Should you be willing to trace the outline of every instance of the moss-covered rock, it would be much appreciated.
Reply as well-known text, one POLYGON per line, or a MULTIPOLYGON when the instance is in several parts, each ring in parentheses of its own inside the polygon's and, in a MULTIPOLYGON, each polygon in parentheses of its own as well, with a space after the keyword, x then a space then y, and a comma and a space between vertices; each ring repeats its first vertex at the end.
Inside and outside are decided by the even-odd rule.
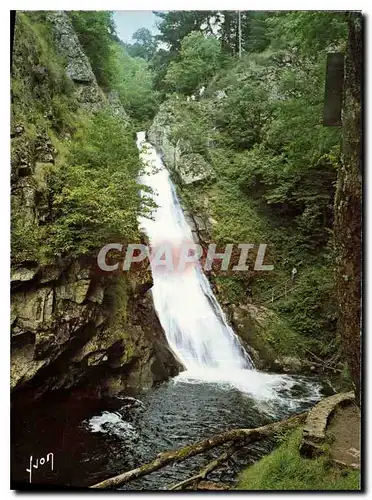
POLYGON ((174 110, 171 103, 166 102, 160 107, 159 111, 155 117, 148 132, 148 140, 153 143, 161 154, 168 168, 172 170, 180 177, 180 181, 184 184, 190 184, 213 177, 213 171, 211 166, 202 155, 194 151, 191 146, 189 141, 184 139, 174 139, 172 136, 177 119, 174 115, 174 110))
POLYGON ((116 394, 130 389, 137 391, 151 387, 155 383, 179 372, 180 366, 170 351, 153 307, 151 296, 145 293, 151 286, 151 276, 127 273, 120 277, 112 275, 103 276, 98 270, 94 255, 83 256, 84 251, 75 240, 75 259, 66 251, 59 259, 46 248, 45 229, 55 216, 51 199, 52 184, 49 177, 55 168, 65 167, 63 161, 68 155, 72 137, 78 124, 104 104, 111 114, 125 122, 126 114, 113 95, 107 102, 97 83, 88 59, 84 53, 65 13, 57 11, 46 13, 17 13, 12 80, 12 246, 11 383, 14 396, 29 393, 33 397, 48 392, 84 385, 97 394, 116 394))
POLYGON ((302 338, 295 332, 273 311, 263 306, 259 306, 249 303, 248 304, 232 305, 228 307, 228 315, 236 332, 242 340, 247 350, 250 354, 255 364, 256 368, 277 372, 292 373, 311 373, 316 371, 316 367, 311 364, 306 358, 304 350, 305 346, 302 338))

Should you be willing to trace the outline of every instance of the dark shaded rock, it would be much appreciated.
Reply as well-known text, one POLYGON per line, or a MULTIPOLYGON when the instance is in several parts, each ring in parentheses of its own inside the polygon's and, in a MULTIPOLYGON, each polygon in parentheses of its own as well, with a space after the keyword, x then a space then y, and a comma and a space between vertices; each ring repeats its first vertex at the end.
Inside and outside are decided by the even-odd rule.
POLYGON ((38 268, 29 268, 20 266, 11 270, 11 282, 12 286, 15 285, 19 284, 22 282, 27 282, 33 280, 36 275, 38 271, 38 268))
POLYGON ((137 392, 148 389, 155 384, 177 374, 182 368, 169 348, 165 336, 154 309, 151 295, 145 291, 153 284, 144 274, 145 281, 141 284, 141 276, 123 277, 118 281, 115 277, 105 278, 91 276, 90 268, 77 261, 65 269, 54 266, 33 270, 22 268, 14 276, 23 287, 15 290, 12 297, 12 366, 11 374, 12 388, 19 394, 25 391, 37 395, 53 390, 59 390, 84 384, 98 395, 111 395, 126 394, 127 390, 137 392))

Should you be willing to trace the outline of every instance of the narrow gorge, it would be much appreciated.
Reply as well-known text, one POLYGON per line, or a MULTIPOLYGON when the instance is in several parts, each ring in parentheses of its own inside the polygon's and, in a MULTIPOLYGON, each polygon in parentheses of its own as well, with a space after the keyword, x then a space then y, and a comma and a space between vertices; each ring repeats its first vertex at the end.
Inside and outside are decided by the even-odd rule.
POLYGON ((344 414, 350 422, 350 435, 340 446, 359 452, 359 409, 355 404, 355 371, 351 373, 337 322, 340 315, 334 275, 334 202, 339 163, 343 161, 340 128, 320 125, 327 51, 333 47, 348 51, 346 20, 335 13, 203 11, 174 11, 154 13, 160 23, 157 36, 143 27, 133 34, 132 42, 123 41, 120 24, 124 11, 17 11, 11 77, 11 486, 18 489, 112 487, 123 490, 216 489, 288 489, 275 474, 286 465, 294 489, 360 489, 360 459, 340 460, 339 437, 344 414), (123 266, 124 252, 131 246, 146 249, 146 259, 132 253, 133 265, 123 266), (206 265, 211 247, 217 255, 231 246, 229 266, 223 267, 223 253, 206 265), (328 36, 311 39, 331 17, 334 23, 328 36), (250 247, 240 272, 241 247, 250 247), (186 266, 168 269, 168 259, 186 266), (238 19, 242 48, 237 52, 238 19), (298 479, 291 475, 296 468, 302 471, 298 479), (32 459, 46 465, 32 468, 32 459), (44 462, 53 455, 53 466, 44 462))

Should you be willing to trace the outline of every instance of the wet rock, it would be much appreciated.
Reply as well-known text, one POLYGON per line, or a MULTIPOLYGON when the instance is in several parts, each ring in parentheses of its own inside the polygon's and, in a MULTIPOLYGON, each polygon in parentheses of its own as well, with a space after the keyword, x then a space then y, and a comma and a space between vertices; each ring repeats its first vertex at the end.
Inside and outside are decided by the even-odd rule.
POLYGON ((46 364, 46 360, 34 360, 34 350, 35 336, 28 332, 27 332, 19 336, 12 344, 11 361, 11 372, 10 374, 11 390, 15 389, 20 383, 24 383, 32 379, 41 368, 46 364))
POLYGON ((93 287, 89 292, 88 297, 87 295, 87 300, 98 303, 98 304, 102 304, 104 297, 105 290, 103 285, 97 284, 93 286, 93 287))
POLYGON ((55 265, 47 265, 49 266, 45 266, 40 270, 39 277, 39 282, 42 283, 54 282, 58 280, 64 269, 60 267, 55 265))
POLYGON ((151 295, 145 292, 138 294, 140 288, 151 285, 145 272, 143 277, 135 276, 133 284, 126 282, 125 287, 118 287, 114 280, 100 278, 96 283, 90 276, 90 268, 85 268, 81 262, 73 262, 66 271, 57 266, 48 266, 46 270, 40 268, 27 288, 14 293, 12 299, 12 387, 20 393, 28 388, 27 382, 33 381, 32 391, 38 393, 72 387, 84 379, 92 391, 99 395, 113 395, 124 394, 129 390, 142 391, 167 378, 178 373, 182 368, 170 350, 153 306, 151 295), (106 300, 107 293, 117 301, 114 309, 111 300, 106 300))
POLYGON ((108 355, 104 352, 93 352, 87 356, 87 365, 90 366, 96 366, 105 362, 108 360, 108 355))
POLYGON ((245 348, 246 350, 253 362, 255 367, 258 368, 262 366, 262 361, 260 357, 259 352, 255 349, 247 344, 246 343, 245 348))
POLYGON ((291 373, 296 374, 301 373, 302 369, 302 364, 301 360, 295 357, 287 356, 286 356, 276 359, 274 363, 278 370, 282 371, 285 373, 291 373))
POLYGON ((256 368, 261 370, 278 371, 278 367, 274 364, 277 358, 277 354, 268 341, 264 333, 267 323, 272 316, 272 312, 266 308, 253 305, 253 304, 228 306, 228 316, 231 322, 235 332, 241 339, 246 350, 250 355, 250 350, 253 354, 252 359, 256 368))
POLYGON ((12 297, 12 316, 17 318, 17 325, 25 329, 32 331, 36 331, 39 327, 41 323, 48 321, 51 317, 53 305, 53 294, 54 292, 52 287, 43 287, 24 292, 15 293, 12 297))

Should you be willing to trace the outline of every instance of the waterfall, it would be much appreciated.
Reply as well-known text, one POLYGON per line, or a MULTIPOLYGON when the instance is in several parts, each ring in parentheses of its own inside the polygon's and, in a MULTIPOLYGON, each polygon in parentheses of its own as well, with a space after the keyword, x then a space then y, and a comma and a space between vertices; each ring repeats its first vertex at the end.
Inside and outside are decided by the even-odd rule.
MULTIPOLYGON (((171 349, 189 372, 208 372, 217 370, 220 375, 253 368, 253 363, 229 325, 223 312, 215 297, 208 281, 203 272, 199 262, 183 272, 167 272, 152 263, 153 285, 152 290, 154 305, 171 349)), ((137 145, 140 151, 140 156, 146 167, 143 175, 139 178, 139 182, 150 187, 153 191, 152 197, 158 207, 153 215, 153 219, 140 218, 140 227, 147 234, 151 248, 164 242, 176 249, 184 242, 193 242, 192 231, 185 218, 170 176, 154 146, 145 141, 145 132, 138 132, 137 137, 137 145)))

